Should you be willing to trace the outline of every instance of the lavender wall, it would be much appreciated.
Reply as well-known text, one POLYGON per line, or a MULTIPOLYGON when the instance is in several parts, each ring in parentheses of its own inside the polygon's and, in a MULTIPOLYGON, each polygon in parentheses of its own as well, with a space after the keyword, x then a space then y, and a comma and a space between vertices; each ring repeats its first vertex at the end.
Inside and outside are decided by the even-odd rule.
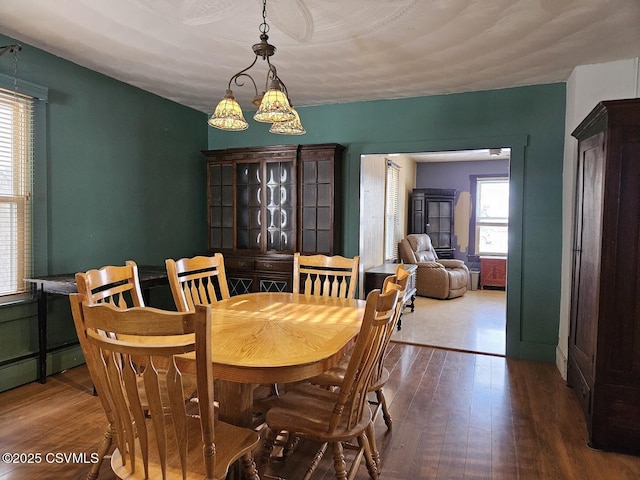
POLYGON ((488 161, 437 162, 425 162, 417 164, 416 173, 416 188, 437 188, 456 189, 456 204, 454 214, 454 237, 453 241, 456 258, 464 261, 471 267, 477 266, 473 258, 467 256, 473 252, 473 232, 470 232, 469 223, 471 215, 471 176, 508 175, 509 171, 509 160, 493 160, 488 161))

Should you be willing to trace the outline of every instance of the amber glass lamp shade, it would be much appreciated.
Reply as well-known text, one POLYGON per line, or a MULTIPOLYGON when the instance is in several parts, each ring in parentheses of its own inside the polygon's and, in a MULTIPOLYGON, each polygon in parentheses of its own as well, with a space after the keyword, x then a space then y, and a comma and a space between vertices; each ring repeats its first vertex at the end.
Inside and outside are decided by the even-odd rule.
POLYGON ((259 108, 254 115, 254 119, 259 122, 269 123, 289 121, 294 119, 294 115, 292 109, 286 96, 282 90, 278 81, 274 79, 271 83, 268 90, 264 95, 259 108))
POLYGON ((238 103, 235 99, 231 90, 227 90, 225 96, 216 107, 214 112, 208 122, 209 125, 222 130, 231 131, 240 131, 248 128, 248 124, 244 117, 241 109, 238 103))
POLYGON ((306 131, 302 125, 300 119, 299 115, 296 110, 292 106, 292 110, 294 114, 294 119, 289 121, 281 122, 277 122, 272 125, 269 131, 270 133, 288 135, 302 135, 306 133, 306 131))

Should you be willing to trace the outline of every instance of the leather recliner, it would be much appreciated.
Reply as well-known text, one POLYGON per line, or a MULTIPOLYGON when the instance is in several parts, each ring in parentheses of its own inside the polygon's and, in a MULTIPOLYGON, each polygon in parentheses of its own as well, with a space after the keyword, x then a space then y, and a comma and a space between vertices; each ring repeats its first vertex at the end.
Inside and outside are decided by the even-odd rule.
POLYGON ((416 293, 420 296, 442 299, 449 299, 459 297, 466 293, 469 280, 469 270, 463 261, 454 259, 439 259, 435 250, 432 245, 430 237, 426 234, 411 234, 399 242, 398 249, 400 257, 403 263, 418 265, 416 277, 416 293))

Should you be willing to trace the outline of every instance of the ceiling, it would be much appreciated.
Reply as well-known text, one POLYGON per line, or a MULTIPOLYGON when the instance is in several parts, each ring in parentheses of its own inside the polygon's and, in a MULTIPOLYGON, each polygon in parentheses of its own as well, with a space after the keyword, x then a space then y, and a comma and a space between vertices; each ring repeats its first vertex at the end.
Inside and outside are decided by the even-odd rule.
MULTIPOLYGON (((612 61, 640 56, 640 0, 268 0, 267 8, 270 42, 278 48, 272 59, 294 105, 299 106, 454 93, 566 81, 575 66, 612 61)), ((0 5, 0 32, 6 35, 96 71, 202 111, 211 112, 227 88, 230 77, 253 62, 252 44, 259 42, 259 26, 262 22, 261 0, 1 0, 0 5)), ((244 109, 255 109, 250 102, 255 93, 251 83, 233 90, 244 109)), ((261 59, 251 71, 261 91, 266 77, 265 63, 261 59)))

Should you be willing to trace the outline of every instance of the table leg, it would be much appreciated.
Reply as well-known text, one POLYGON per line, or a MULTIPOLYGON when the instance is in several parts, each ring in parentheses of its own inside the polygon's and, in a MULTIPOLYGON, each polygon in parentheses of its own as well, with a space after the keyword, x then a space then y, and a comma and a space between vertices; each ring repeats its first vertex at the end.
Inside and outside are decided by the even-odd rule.
POLYGON ((217 391, 216 397, 219 399, 219 416, 220 420, 239 426, 251 428, 253 421, 253 394, 254 386, 251 384, 246 384, 219 380, 215 383, 217 391))
MULTIPOLYGON (((222 421, 239 426, 253 428, 253 395, 254 385, 227 381, 215 380, 215 386, 216 390, 215 395, 219 403, 218 418, 222 421)), ((236 462, 232 469, 232 477, 235 479, 244 479, 244 473, 240 462, 236 462)))
POLYGON ((38 324, 38 343, 39 347, 38 362, 38 379, 42 384, 46 383, 47 373, 47 294, 41 287, 38 291, 37 302, 38 324))

